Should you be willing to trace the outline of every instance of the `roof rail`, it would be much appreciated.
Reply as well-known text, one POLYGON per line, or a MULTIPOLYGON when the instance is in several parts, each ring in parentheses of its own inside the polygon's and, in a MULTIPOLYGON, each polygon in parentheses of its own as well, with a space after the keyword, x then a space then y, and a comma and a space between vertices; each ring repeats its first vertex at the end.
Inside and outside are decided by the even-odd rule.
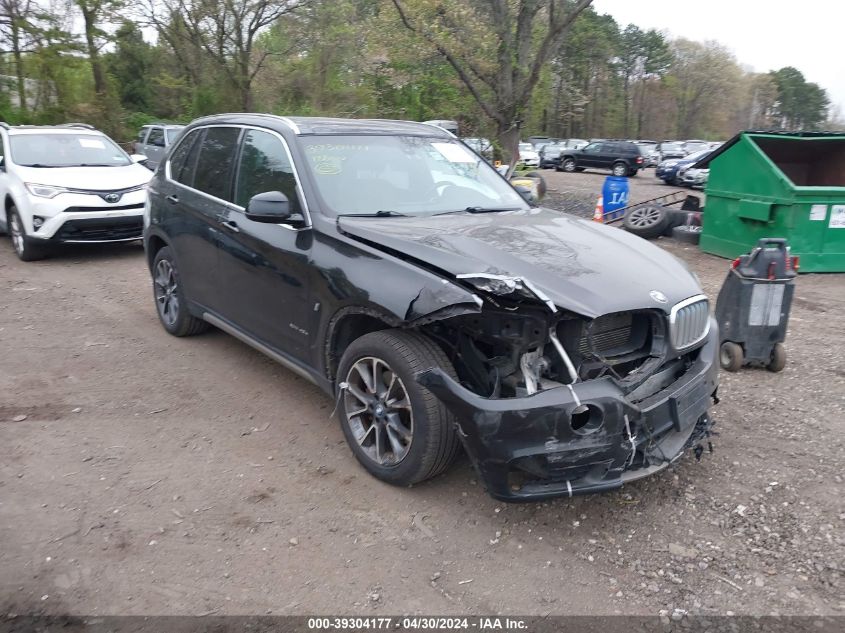
POLYGON ((67 127, 80 128, 92 130, 96 129, 95 127, 89 124, 77 122, 72 122, 70 123, 66 123, 60 124, 56 127, 67 127))

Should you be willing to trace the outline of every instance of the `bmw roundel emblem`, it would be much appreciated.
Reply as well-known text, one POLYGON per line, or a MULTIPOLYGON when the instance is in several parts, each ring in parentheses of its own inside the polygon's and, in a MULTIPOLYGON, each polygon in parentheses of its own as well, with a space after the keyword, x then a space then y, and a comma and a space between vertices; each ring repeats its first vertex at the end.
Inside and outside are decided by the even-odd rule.
POLYGON ((667 297, 661 292, 657 290, 650 291, 650 296, 656 303, 664 304, 668 303, 667 297))
POLYGON ((119 201, 121 197, 120 194, 116 193, 109 193, 104 196, 105 201, 111 203, 115 203, 119 201))

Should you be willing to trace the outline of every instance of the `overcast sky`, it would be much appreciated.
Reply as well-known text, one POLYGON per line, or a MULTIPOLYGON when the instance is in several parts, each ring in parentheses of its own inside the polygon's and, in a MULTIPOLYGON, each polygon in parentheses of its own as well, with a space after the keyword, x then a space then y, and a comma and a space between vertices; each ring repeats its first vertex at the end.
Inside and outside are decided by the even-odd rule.
POLYGON ((845 56, 842 45, 845 34, 845 2, 837 0, 593 0, 596 12, 611 14, 622 27, 632 23, 644 29, 653 28, 666 31, 670 35, 701 41, 716 40, 733 51, 739 63, 761 73, 791 65, 800 70, 808 81, 815 82, 827 91, 832 103, 840 107, 841 114, 845 115, 845 56))

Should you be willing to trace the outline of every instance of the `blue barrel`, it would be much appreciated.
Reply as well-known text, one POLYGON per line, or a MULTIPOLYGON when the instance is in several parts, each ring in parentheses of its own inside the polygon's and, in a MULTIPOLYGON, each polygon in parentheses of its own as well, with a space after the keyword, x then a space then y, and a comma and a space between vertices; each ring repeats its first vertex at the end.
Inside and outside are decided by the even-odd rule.
POLYGON ((605 181, 602 190, 604 217, 605 222, 617 219, 623 215, 622 210, 628 205, 629 191, 629 185, 628 178, 623 176, 608 176, 605 181))

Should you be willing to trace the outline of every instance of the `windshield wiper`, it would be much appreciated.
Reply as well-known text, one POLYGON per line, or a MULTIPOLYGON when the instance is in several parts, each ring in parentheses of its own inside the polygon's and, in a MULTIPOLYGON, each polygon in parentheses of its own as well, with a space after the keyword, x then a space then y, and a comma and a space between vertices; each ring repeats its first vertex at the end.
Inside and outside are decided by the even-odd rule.
POLYGON ((81 164, 66 165, 66 167, 107 167, 126 166, 127 164, 102 163, 79 163, 81 164))
POLYGON ((365 214, 342 214, 337 217, 410 217, 406 214, 390 210, 380 210, 373 213, 365 214))
POLYGON ((24 167, 41 168, 53 168, 62 167, 59 165, 44 164, 38 163, 35 163, 31 164, 21 164, 20 166, 24 167))
POLYGON ((520 210, 520 207, 490 207, 470 206, 463 209, 436 213, 433 215, 442 215, 462 213, 473 213, 471 214, 488 213, 503 212, 520 210))

